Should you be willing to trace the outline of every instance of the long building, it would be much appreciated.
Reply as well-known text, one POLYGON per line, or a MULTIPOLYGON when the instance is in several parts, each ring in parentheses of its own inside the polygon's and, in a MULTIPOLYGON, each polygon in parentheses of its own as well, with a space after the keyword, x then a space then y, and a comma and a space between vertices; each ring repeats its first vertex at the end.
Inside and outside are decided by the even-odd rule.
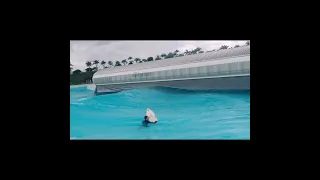
POLYGON ((194 90, 250 90, 250 46, 243 46, 236 48, 228 49, 210 52, 185 56, 140 63, 124 66, 119 66, 100 70, 93 75, 93 82, 96 86, 94 91, 98 94, 103 93, 111 93, 138 88, 145 88, 158 86, 178 88, 194 90))

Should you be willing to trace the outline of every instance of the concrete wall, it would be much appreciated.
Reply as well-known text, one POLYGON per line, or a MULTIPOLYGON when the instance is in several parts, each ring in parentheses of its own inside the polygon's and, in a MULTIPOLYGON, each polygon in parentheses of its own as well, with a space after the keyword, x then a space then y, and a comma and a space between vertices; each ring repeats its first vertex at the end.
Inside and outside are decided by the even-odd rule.
POLYGON ((89 90, 95 91, 96 87, 96 85, 94 84, 88 84, 87 87, 88 91, 89 90))
POLYGON ((132 83, 123 84, 103 85, 97 85, 97 93, 110 93, 133 89, 141 88, 156 87, 168 87, 184 89, 193 90, 250 90, 250 75, 241 75, 243 76, 223 77, 219 77, 203 79, 197 79, 179 80, 175 80, 156 82, 132 83))
POLYGON ((242 56, 238 57, 220 60, 209 61, 197 63, 192 63, 175 66, 164 67, 160 68, 146 69, 135 72, 129 72, 115 73, 108 75, 93 75, 93 82, 98 85, 102 84, 121 83, 128 82, 147 81, 151 81, 165 79, 178 79, 192 77, 198 77, 220 75, 245 73, 250 70, 250 56, 242 56))

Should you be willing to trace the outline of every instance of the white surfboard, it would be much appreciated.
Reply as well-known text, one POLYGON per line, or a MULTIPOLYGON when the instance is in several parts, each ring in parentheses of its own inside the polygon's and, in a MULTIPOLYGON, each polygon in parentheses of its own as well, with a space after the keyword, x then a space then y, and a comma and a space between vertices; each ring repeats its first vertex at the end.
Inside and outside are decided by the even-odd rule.
POLYGON ((147 108, 146 112, 146 116, 150 117, 149 118, 149 121, 153 123, 158 121, 156 115, 155 114, 151 109, 147 108))

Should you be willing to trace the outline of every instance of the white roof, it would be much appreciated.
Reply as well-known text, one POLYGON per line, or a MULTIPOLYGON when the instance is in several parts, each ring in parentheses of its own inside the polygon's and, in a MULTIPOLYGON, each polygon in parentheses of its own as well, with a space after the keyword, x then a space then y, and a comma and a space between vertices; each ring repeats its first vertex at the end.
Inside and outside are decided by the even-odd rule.
POLYGON ((177 57, 172 58, 153 61, 134 64, 123 66, 119 66, 100 70, 93 75, 104 75, 122 72, 140 70, 156 68, 169 66, 183 64, 192 63, 202 61, 219 59, 223 58, 239 56, 246 55, 250 54, 250 45, 248 46, 244 46, 236 48, 222 50, 204 53, 177 57))

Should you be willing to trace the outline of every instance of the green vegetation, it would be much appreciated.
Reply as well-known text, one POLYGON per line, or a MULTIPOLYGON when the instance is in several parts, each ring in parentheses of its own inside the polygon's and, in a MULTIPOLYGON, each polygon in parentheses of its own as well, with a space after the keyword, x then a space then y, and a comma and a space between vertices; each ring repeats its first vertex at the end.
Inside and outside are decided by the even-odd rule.
MULTIPOLYGON (((86 67, 85 72, 80 72, 82 71, 78 69, 74 71, 73 72, 70 76, 70 85, 75 85, 87 83, 92 83, 92 78, 93 74, 99 70, 99 65, 103 66, 102 67, 101 69, 109 68, 117 66, 124 66, 129 65, 146 62, 158 60, 166 60, 171 58, 184 56, 202 53, 204 53, 201 48, 197 47, 196 49, 192 50, 186 50, 186 51, 179 54, 180 50, 175 50, 174 52, 164 53, 160 55, 156 55, 155 57, 149 57, 145 59, 136 58, 128 57, 128 59, 126 59, 112 63, 114 62, 109 60, 107 64, 103 59, 101 62, 98 60, 94 60, 93 62, 89 61, 86 62, 86 67), (91 68, 94 64, 95 67, 91 68)), ((218 51, 220 50, 233 48, 226 45, 222 45, 218 50, 205 51, 208 52, 218 51)), ((73 68, 71 67, 73 66, 70 61, 70 72, 71 74, 73 68)), ((245 45, 243 46, 250 45, 250 41, 247 41, 245 45)), ((236 48, 240 47, 240 45, 235 45, 234 48, 236 48)))
POLYGON ((94 71, 86 72, 80 72, 82 71, 78 69, 74 71, 73 74, 70 75, 70 85, 77 85, 87 83, 91 83, 92 81, 92 77, 94 73, 94 71))
POLYGON ((115 66, 122 66, 120 62, 118 61, 116 61, 115 66))
POLYGON ((223 45, 219 48, 222 49, 228 49, 229 46, 225 45, 223 45))

